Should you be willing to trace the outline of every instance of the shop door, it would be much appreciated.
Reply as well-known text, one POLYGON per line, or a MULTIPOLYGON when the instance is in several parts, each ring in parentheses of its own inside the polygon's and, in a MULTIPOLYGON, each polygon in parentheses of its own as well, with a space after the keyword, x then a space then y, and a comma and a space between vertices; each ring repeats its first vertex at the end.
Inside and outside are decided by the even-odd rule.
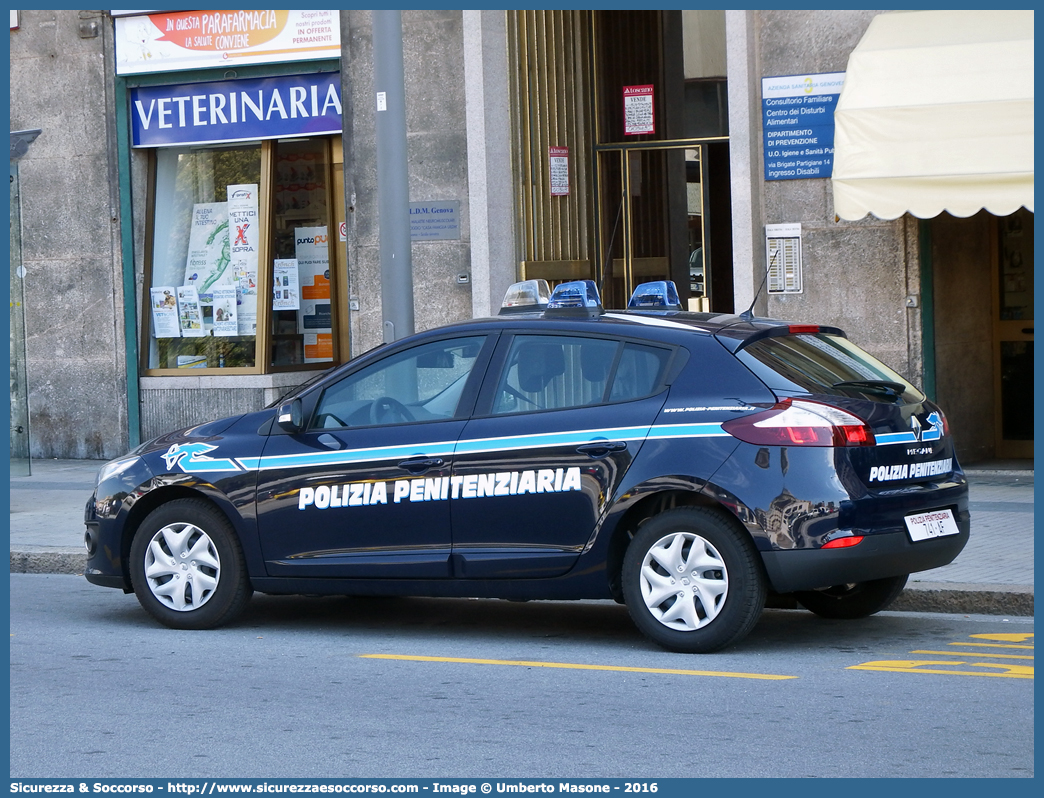
POLYGON ((1016 213, 998 220, 999 236, 999 254, 995 288, 994 350, 995 354, 994 381, 998 412, 996 416, 996 450, 998 458, 1033 458, 1033 382, 1034 284, 1033 213, 1023 208, 1016 213))

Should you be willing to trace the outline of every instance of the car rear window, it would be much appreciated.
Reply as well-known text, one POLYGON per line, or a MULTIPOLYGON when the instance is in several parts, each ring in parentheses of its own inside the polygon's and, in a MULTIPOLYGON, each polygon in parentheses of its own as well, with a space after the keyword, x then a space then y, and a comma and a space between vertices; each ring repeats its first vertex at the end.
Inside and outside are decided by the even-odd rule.
POLYGON ((889 383, 901 385, 903 395, 911 401, 923 401, 924 397, 915 387, 893 370, 842 336, 819 333, 762 338, 737 352, 737 358, 749 368, 774 392, 786 394, 801 393, 867 397, 893 402, 897 393, 881 385, 889 383))

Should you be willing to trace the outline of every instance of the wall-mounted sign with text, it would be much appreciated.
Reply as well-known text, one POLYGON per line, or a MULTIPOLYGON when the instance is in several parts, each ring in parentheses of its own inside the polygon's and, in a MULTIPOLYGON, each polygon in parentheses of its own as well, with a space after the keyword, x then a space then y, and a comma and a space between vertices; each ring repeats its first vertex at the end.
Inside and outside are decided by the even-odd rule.
POLYGON ((654 99, 654 85, 649 85, 623 86, 624 135, 655 134, 654 99))
POLYGON ((426 201, 426 202, 409 202, 411 241, 460 240, 460 201, 426 201))
POLYGON ((570 194, 569 171, 569 148, 563 147, 549 146, 550 196, 566 196, 570 194))
POLYGON ((765 180, 779 180, 817 178, 829 178, 832 172, 834 145, 834 113, 845 77, 844 72, 762 78, 763 141, 764 145, 765 180))
POLYGON ((328 72, 266 78, 209 82, 178 85, 137 87, 130 90, 132 144, 136 147, 147 147, 226 142, 332 134, 342 131, 342 110, 340 92, 340 72, 328 72))
POLYGON ((161 11, 141 16, 119 17, 115 21, 116 70, 119 75, 217 67, 233 68, 253 64, 336 58, 340 58, 340 24, 338 10, 206 10, 202 11, 161 11))

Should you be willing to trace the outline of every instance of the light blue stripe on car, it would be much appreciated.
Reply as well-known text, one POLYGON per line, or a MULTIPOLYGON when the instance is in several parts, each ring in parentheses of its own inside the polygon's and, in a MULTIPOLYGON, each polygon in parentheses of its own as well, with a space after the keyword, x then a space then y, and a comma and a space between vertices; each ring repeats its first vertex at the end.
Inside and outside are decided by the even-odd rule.
POLYGON ((346 465, 372 461, 423 456, 431 457, 442 456, 452 456, 455 445, 453 441, 346 450, 263 456, 256 458, 238 458, 239 462, 248 470, 268 470, 284 468, 302 468, 324 466, 346 465))
POLYGON ((645 425, 637 426, 569 431, 461 440, 455 443, 451 441, 349 450, 265 456, 256 458, 238 458, 238 462, 247 470, 263 470, 328 467, 419 456, 429 457, 482 454, 585 444, 605 440, 641 441, 647 438, 676 438, 713 437, 727 435, 718 424, 673 424, 649 427, 645 425))
POLYGON ((467 440, 462 440, 457 443, 455 454, 493 453, 502 451, 584 444, 601 440, 642 440, 649 434, 650 426, 642 426, 547 433, 467 440))

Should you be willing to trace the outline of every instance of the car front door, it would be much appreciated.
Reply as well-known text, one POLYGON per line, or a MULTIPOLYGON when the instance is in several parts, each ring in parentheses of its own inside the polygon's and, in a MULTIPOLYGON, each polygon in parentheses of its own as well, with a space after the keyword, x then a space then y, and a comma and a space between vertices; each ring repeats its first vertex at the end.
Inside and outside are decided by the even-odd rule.
POLYGON ((463 429, 496 336, 460 335, 397 350, 329 384, 318 387, 303 402, 308 420, 303 431, 289 435, 275 427, 258 462, 258 529, 268 572, 271 576, 378 578, 448 578, 451 543, 449 493, 454 446, 463 429))
POLYGON ((604 337, 517 334, 503 339, 482 392, 473 418, 467 424, 456 448, 452 478, 453 564, 455 576, 471 579, 555 577, 571 569, 586 546, 665 401, 664 376, 673 353, 671 349, 604 337))

